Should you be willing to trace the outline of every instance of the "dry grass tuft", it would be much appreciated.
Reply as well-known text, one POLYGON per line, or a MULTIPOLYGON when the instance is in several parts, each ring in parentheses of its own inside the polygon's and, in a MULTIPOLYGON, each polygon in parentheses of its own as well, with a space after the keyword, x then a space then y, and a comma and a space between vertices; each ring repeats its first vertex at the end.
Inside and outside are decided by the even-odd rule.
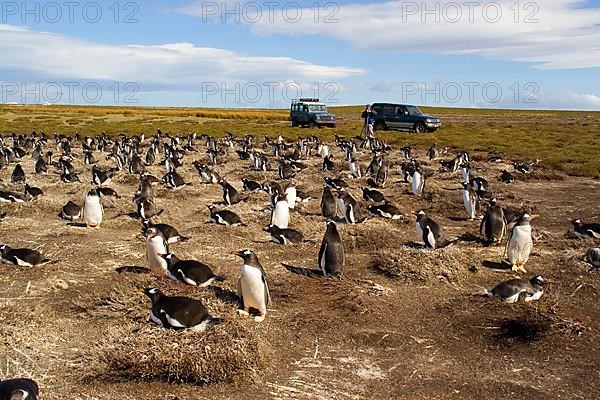
POLYGON ((132 326, 111 330, 106 339, 90 349, 83 356, 82 368, 84 372, 84 380, 113 382, 132 381, 161 381, 171 383, 185 383, 201 385, 255 380, 259 371, 264 367, 264 361, 255 335, 236 321, 226 321, 210 327, 205 333, 169 330, 148 325, 139 329, 132 326))
POLYGON ((371 266, 373 269, 390 277, 398 279, 407 282, 411 282, 426 283, 434 281, 459 282, 461 278, 468 274, 469 267, 475 265, 475 262, 467 257, 464 250, 458 247, 451 247, 443 249, 429 250, 412 248, 404 246, 397 249, 388 249, 382 250, 374 254, 371 266))

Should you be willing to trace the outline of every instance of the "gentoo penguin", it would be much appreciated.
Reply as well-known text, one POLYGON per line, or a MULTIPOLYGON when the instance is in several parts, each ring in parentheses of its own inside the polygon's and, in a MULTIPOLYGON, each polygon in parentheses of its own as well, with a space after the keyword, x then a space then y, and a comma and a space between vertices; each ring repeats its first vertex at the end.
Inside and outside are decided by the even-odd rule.
POLYGON ((591 268, 599 269, 600 267, 600 248, 593 248, 589 250, 588 251, 585 256, 584 261, 588 263, 593 267, 591 268))
POLYGON ((334 157, 332 154, 330 154, 324 157, 323 156, 322 170, 325 171, 333 171, 335 170, 334 157))
POLYGON ((296 230, 287 228, 283 229, 280 228, 276 225, 271 224, 263 231, 270 233, 273 242, 283 245, 290 245, 304 242, 304 237, 302 233, 296 230))
POLYGON ((477 195, 471 187, 468 182, 464 182, 461 187, 463 187, 462 192, 463 203, 465 207, 468 219, 471 220, 477 218, 477 214, 479 199, 477 195))
POLYGON ((321 211, 321 215, 326 218, 335 218, 337 211, 337 202, 334 196, 330 187, 326 185, 324 188, 323 194, 321 200, 320 207, 321 211))
POLYGON ((371 189, 367 187, 363 187, 362 189, 363 195, 363 199, 366 201, 378 202, 382 202, 386 199, 385 198, 384 194, 374 189, 371 189))
POLYGON ((497 203, 496 198, 492 198, 489 202, 489 206, 480 225, 480 232, 486 244, 495 244, 501 242, 506 231, 506 222, 503 209, 497 203))
POLYGON ((290 218, 289 205, 286 194, 279 194, 276 201, 275 206, 272 211, 271 218, 271 224, 277 226, 282 229, 288 228, 290 218))
POLYGON ((255 253, 249 249, 231 253, 240 257, 244 260, 240 270, 240 277, 238 283, 238 294, 241 299, 242 308, 237 311, 243 315, 249 315, 251 307, 260 313, 254 318, 256 322, 261 322, 265 319, 267 312, 267 307, 270 307, 271 301, 266 274, 255 253))
POLYGON ((438 151, 436 143, 434 143, 428 150, 426 154, 427 154, 428 159, 431 161, 435 160, 439 155, 439 151, 438 151))
POLYGON ((362 169, 355 156, 353 154, 350 159, 349 164, 350 175, 354 178, 360 178, 364 176, 362 169))
POLYGON ((154 200, 153 198, 141 197, 136 199, 137 211, 138 216, 144 220, 152 218, 161 214, 164 210, 157 211, 154 200))
POLYGON ((417 213, 416 224, 416 230, 419 237, 425 244, 428 247, 433 249, 445 247, 453 243, 450 241, 446 238, 445 233, 440 225, 434 220, 427 216, 425 212, 422 210, 417 213))
POLYGON ((326 224, 326 230, 321 245, 318 256, 318 261, 320 269, 325 277, 331 276, 340 276, 345 265, 345 254, 343 242, 340 233, 338 232, 336 224, 332 221, 328 221, 326 224))
POLYGON ((263 186, 259 183, 255 181, 245 178, 242 179, 243 186, 243 190, 253 192, 257 192, 263 189, 263 186))
POLYGON ((113 189, 109 187, 103 187, 101 186, 96 188, 96 189, 100 196, 107 197, 113 197, 119 199, 120 197, 117 192, 113 189))
POLYGON ((95 165, 94 165, 91 172, 92 176, 92 183, 98 185, 102 185, 107 184, 110 182, 111 176, 109 173, 101 170, 95 165))
POLYGON ((161 180, 167 187, 173 190, 176 190, 188 185, 191 185, 191 183, 186 183, 183 178, 179 173, 175 171, 168 172, 161 180))
POLYGON ((326 177, 325 179, 324 177, 325 184, 331 188, 336 190, 343 189, 348 187, 348 185, 343 179, 339 178, 332 178, 326 177))
POLYGON ((38 174, 43 174, 47 173, 48 169, 46 162, 43 157, 41 157, 36 161, 35 168, 35 173, 38 174))
POLYGON ((11 192, 0 190, 0 202, 19 203, 23 203, 27 201, 27 198, 19 193, 11 192))
POLYGON ((25 183, 26 181, 26 176, 24 171, 20 164, 17 164, 14 169, 11 175, 11 182, 16 184, 19 183, 25 183))
POLYGON ((216 184, 220 182, 221 178, 219 174, 213 170, 206 164, 200 164, 197 160, 193 164, 203 181, 208 184, 216 184))
POLYGON ((412 184, 411 186, 413 195, 420 196, 422 195, 424 187, 425 182, 425 178, 423 174, 421 172, 420 168, 416 167, 413 173, 411 180, 412 184))
POLYGON ((241 220, 239 216, 235 213, 229 210, 217 210, 216 206, 210 204, 209 211, 210 221, 215 224, 227 226, 246 226, 241 220))
POLYGON ((485 195, 485 193, 489 191, 489 186, 488 182, 485 178, 479 177, 473 177, 469 182, 469 183, 472 188, 477 194, 478 196, 483 198, 485 195))
POLYGON ((83 221, 87 227, 99 228, 103 220, 104 212, 103 207, 100 201, 100 198, 96 190, 97 189, 91 189, 86 196, 85 201, 83 207, 83 221))
POLYGON ((50 260, 43 256, 39 251, 31 249, 23 248, 14 249, 7 245, 0 246, 0 251, 2 255, 2 262, 6 264, 10 264, 28 267, 34 267, 32 266, 42 265, 49 262, 50 260))
POLYGON ((369 205, 367 208, 370 212, 383 218, 395 220, 402 218, 402 214, 400 210, 396 206, 391 203, 386 201, 384 204, 374 205, 369 205))
POLYGON ((68 201, 62 208, 61 210, 60 217, 67 220, 73 221, 79 219, 81 216, 81 208, 76 204, 72 201, 68 201))
POLYGON ((231 205, 239 203, 241 200, 238 192, 233 186, 223 179, 218 182, 222 188, 223 201, 225 205, 231 205))
POLYGON ((210 267, 202 263, 195 260, 182 260, 178 258, 172 253, 160 256, 166 260, 168 268, 167 271, 167 276, 172 279, 177 280, 192 285, 202 287, 206 287, 212 284, 216 280, 223 281, 222 277, 215 275, 210 267))
POLYGON ((338 208, 342 214, 347 224, 354 224, 363 222, 364 220, 358 201, 346 190, 340 190, 338 193, 338 208))
POLYGON ((189 238, 181 235, 176 228, 170 225, 161 223, 157 224, 153 224, 149 219, 144 219, 142 222, 142 230, 145 236, 148 229, 153 227, 159 230, 162 234, 167 242, 170 244, 187 241, 189 238))
POLYGON ((514 180, 514 178, 512 174, 506 170, 502 170, 500 175, 499 180, 504 183, 512 183, 514 180))
POLYGON ((290 184, 287 188, 286 186, 285 192, 286 198, 288 202, 289 208, 291 210, 295 208, 295 206, 297 198, 297 191, 295 186, 291 185, 290 184))
POLYGON ((484 289, 485 290, 484 294, 490 297, 495 298, 507 303, 514 303, 518 301, 521 293, 525 293, 525 301, 527 302, 537 300, 541 297, 544 291, 543 286, 547 283, 553 283, 549 280, 547 281, 539 275, 537 275, 528 280, 526 279, 510 279, 500 283, 490 290, 484 289))
POLYGON ((586 236, 596 238, 600 238, 600 223, 590 223, 584 224, 579 218, 572 221, 574 229, 574 234, 579 238, 586 236))
POLYGON ((148 288, 143 291, 152 300, 152 307, 150 311, 150 317, 151 321, 163 327, 177 329, 188 329, 198 332, 202 332, 207 329, 213 320, 206 309, 200 301, 190 298, 177 296, 173 297, 166 296, 158 288, 148 288))
POLYGON ((19 378, 15 379, 0 381, 0 400, 37 400, 39 395, 39 388, 37 383, 31 379, 23 378, 19 378))
POLYGON ((535 215, 530 215, 526 213, 519 218, 513 228, 509 236, 506 248, 506 252, 508 259, 513 271, 521 271, 525 273, 527 272, 524 267, 528 259, 533 246, 533 243, 531 235, 531 227, 530 222, 539 216, 535 215))
POLYGON ((25 195, 28 196, 33 199, 43 195, 44 194, 42 190, 39 188, 30 186, 29 184, 25 184, 25 195))
POLYGON ((84 154, 84 164, 88 165, 92 165, 96 163, 96 160, 95 160, 92 152, 90 151, 85 151, 84 154))
POLYGON ((149 268, 161 269, 168 272, 168 265, 166 260, 162 256, 169 253, 168 243, 160 231, 154 227, 150 227, 146 232, 146 258, 149 268))

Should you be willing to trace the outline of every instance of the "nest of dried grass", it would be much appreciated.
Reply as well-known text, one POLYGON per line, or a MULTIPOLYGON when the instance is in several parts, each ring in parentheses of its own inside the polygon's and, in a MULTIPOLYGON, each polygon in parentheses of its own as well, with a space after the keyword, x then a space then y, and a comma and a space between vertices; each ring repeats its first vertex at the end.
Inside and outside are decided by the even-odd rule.
POLYGON ((461 277, 467 276, 469 268, 477 264, 469 258, 464 250, 455 246, 443 249, 429 250, 404 246, 396 249, 387 249, 376 252, 373 257, 371 264, 373 269, 390 277, 408 282, 426 283, 436 281, 459 282, 461 277))
POLYGON ((141 329, 132 327, 111 330, 105 340, 87 351, 83 357, 84 380, 113 382, 126 381, 161 381, 171 383, 184 383, 200 385, 256 380, 258 373, 265 364, 258 342, 254 334, 235 321, 226 321, 210 327, 205 333, 169 330, 152 326, 145 326, 141 329))

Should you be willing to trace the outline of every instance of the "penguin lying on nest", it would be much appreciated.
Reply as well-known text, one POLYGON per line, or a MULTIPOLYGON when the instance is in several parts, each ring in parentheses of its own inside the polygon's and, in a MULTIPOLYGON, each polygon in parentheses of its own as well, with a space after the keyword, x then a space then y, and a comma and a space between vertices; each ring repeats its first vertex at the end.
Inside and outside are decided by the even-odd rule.
POLYGON ((483 288, 482 295, 497 299, 507 303, 514 303, 518 301, 521 293, 525 293, 525 302, 537 300, 541 297, 544 291, 543 286, 547 284, 556 283, 551 280, 546 280, 541 276, 537 275, 527 280, 518 278, 503 281, 490 290, 483 288))
POLYGON ((216 322, 208 313, 208 312, 201 302, 195 299, 177 296, 173 297, 166 296, 158 288, 148 288, 143 291, 150 299, 152 303, 150 314, 150 320, 158 325, 168 328, 179 329, 187 329, 198 332, 202 332, 206 330, 210 324, 216 322))
POLYGON ((172 253, 159 255, 167 262, 167 276, 172 279, 177 280, 192 285, 202 287, 206 287, 210 285, 215 281, 223 281, 224 277, 216 275, 209 266, 195 260, 181 260, 172 253))
POLYGON ((14 249, 7 245, 2 245, 0 248, 3 263, 21 266, 30 267, 46 264, 50 262, 49 258, 44 257, 41 253, 36 250, 24 248, 20 248, 14 249))
POLYGON ((593 248, 589 250, 588 251, 584 257, 584 261, 588 263, 592 266, 592 269, 600 269, 600 248, 593 248))
POLYGON ((37 400, 39 395, 39 388, 37 383, 31 379, 23 378, 19 378, 15 379, 0 381, 0 400, 37 400))
POLYGON ((578 218, 572 221, 574 229, 574 233, 577 238, 581 238, 586 236, 594 238, 600 238, 600 223, 584 223, 578 218))

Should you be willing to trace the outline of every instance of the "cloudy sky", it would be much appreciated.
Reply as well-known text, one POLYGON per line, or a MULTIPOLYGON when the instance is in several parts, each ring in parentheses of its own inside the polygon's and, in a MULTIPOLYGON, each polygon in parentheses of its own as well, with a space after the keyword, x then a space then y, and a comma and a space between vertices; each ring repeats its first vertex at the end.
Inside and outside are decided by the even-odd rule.
POLYGON ((440 106, 600 110, 600 1, 546 0, 537 2, 512 0, 482 1, 303 1, 271 0, 161 1, 1 2, 0 22, 0 102, 233 107, 287 107, 291 98, 317 96, 331 104, 359 104, 378 101, 390 101, 440 106))

